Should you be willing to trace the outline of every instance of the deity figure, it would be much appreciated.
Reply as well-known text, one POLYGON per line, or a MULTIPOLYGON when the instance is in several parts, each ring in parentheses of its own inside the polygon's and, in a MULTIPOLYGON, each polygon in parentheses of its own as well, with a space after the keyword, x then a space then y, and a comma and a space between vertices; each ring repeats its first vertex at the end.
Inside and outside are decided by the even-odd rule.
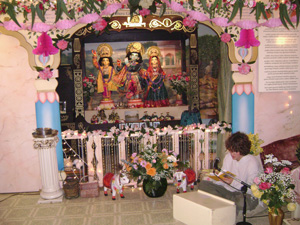
POLYGON ((166 88, 164 84, 165 79, 166 75, 161 66, 160 60, 159 58, 161 55, 160 50, 157 46, 153 46, 149 48, 148 47, 147 53, 149 57, 149 66, 147 70, 147 76, 145 77, 145 81, 146 91, 144 97, 144 106, 147 107, 157 107, 168 106, 170 105, 166 88))
MULTIPOLYGON (((142 67, 142 56, 144 53, 144 48, 142 44, 138 42, 133 42, 128 45, 126 51, 126 57, 124 61, 125 64, 120 70, 113 78, 113 82, 118 88, 118 92, 126 94, 126 98, 128 99, 128 107, 142 107, 144 102, 140 99, 140 95, 143 91, 141 84, 145 76, 146 72, 142 67)), ((121 66, 119 62, 119 66, 121 66)))
POLYGON ((93 59, 93 63, 95 67, 99 70, 97 81, 97 91, 98 93, 102 93, 102 97, 103 97, 100 103, 100 108, 110 109, 114 107, 114 103, 112 99, 111 98, 111 91, 117 91, 117 86, 114 85, 112 81, 113 76, 115 75, 115 71, 113 66, 112 55, 112 47, 108 44, 103 43, 98 46, 97 51, 93 50, 92 49, 93 59), (98 54, 100 58, 98 62, 97 60, 97 54, 98 54))

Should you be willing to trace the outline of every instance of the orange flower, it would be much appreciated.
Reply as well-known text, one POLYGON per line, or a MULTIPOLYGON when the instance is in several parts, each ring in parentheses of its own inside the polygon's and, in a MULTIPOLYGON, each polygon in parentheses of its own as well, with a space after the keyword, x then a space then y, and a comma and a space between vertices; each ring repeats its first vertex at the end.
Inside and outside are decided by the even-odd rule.
POLYGON ((169 167, 167 163, 164 163, 163 166, 164 169, 168 169, 169 167))
POLYGON ((156 174, 156 169, 155 168, 151 168, 147 170, 147 174, 151 176, 155 176, 156 174))
POLYGON ((139 163, 144 160, 141 158, 139 158, 138 161, 139 163))
POLYGON ((132 169, 133 168, 128 165, 128 164, 125 164, 126 169, 129 173, 132 169))
POLYGON ((162 158, 161 162, 162 160, 162 163, 166 163, 167 162, 167 158, 162 158))
POLYGON ((173 167, 176 167, 178 165, 177 162, 173 162, 173 167))
POLYGON ((145 170, 149 170, 152 166, 152 164, 151 163, 147 163, 145 168, 147 169, 145 170))

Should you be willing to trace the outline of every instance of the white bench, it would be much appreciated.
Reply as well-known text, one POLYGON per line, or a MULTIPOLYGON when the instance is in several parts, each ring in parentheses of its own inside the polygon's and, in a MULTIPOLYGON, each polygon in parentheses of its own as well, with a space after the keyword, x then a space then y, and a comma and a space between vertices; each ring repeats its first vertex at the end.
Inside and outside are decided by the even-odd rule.
POLYGON ((173 217, 178 220, 188 225, 194 225, 198 224, 205 225, 234 225, 236 220, 236 207, 234 202, 225 199, 208 193, 203 191, 198 190, 197 192, 191 192, 173 195, 173 217))

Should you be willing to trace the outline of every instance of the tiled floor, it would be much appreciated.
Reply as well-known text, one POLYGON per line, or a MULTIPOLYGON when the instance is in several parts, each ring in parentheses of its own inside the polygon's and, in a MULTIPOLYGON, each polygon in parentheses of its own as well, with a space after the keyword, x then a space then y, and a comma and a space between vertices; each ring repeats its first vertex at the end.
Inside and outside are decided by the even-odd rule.
MULTIPOLYGON (((173 219, 173 203, 172 196, 176 192, 174 186, 169 185, 166 193, 163 197, 157 198, 150 198, 145 195, 141 189, 125 188, 125 199, 117 198, 115 201, 111 200, 111 196, 104 197, 102 189, 98 198, 90 198, 64 199, 62 203, 42 204, 37 203, 40 197, 38 193, 33 194, 18 194, 9 198, 10 194, 0 194, 0 224, 7 225, 19 224, 26 225, 49 225, 82 225, 89 224, 94 225, 98 224, 105 225, 144 225, 158 224, 179 225, 184 224, 173 219)), ((250 218, 246 220, 254 225, 268 225, 267 211, 258 215, 266 215, 258 218, 250 218)), ((285 216, 289 217, 290 213, 285 216)))

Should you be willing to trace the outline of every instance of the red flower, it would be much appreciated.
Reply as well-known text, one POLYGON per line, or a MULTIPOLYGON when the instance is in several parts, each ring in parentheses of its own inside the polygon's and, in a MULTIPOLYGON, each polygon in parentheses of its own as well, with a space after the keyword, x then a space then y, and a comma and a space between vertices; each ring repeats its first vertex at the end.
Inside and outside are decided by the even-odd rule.
POLYGON ((263 190, 269 189, 272 185, 271 183, 263 182, 259 185, 259 187, 262 191, 263 190))
POLYGON ((101 18, 99 19, 94 23, 92 27, 97 31, 101 31, 104 30, 107 25, 107 22, 103 19, 101 18))
POLYGON ((266 174, 272 173, 273 172, 273 168, 271 167, 267 167, 265 171, 266 174))
POLYGON ((231 35, 227 33, 223 33, 221 36, 221 41, 225 43, 226 43, 230 42, 231 38, 231 35))
POLYGON ((286 174, 287 175, 291 173, 289 168, 287 167, 283 168, 280 172, 283 174, 286 174))
POLYGON ((42 11, 44 8, 42 3, 40 3, 39 6, 39 7, 42 11))
POLYGON ((176 80, 176 76, 174 74, 173 76, 173 80, 176 80))
POLYGON ((189 77, 185 77, 186 82, 189 82, 189 77))

